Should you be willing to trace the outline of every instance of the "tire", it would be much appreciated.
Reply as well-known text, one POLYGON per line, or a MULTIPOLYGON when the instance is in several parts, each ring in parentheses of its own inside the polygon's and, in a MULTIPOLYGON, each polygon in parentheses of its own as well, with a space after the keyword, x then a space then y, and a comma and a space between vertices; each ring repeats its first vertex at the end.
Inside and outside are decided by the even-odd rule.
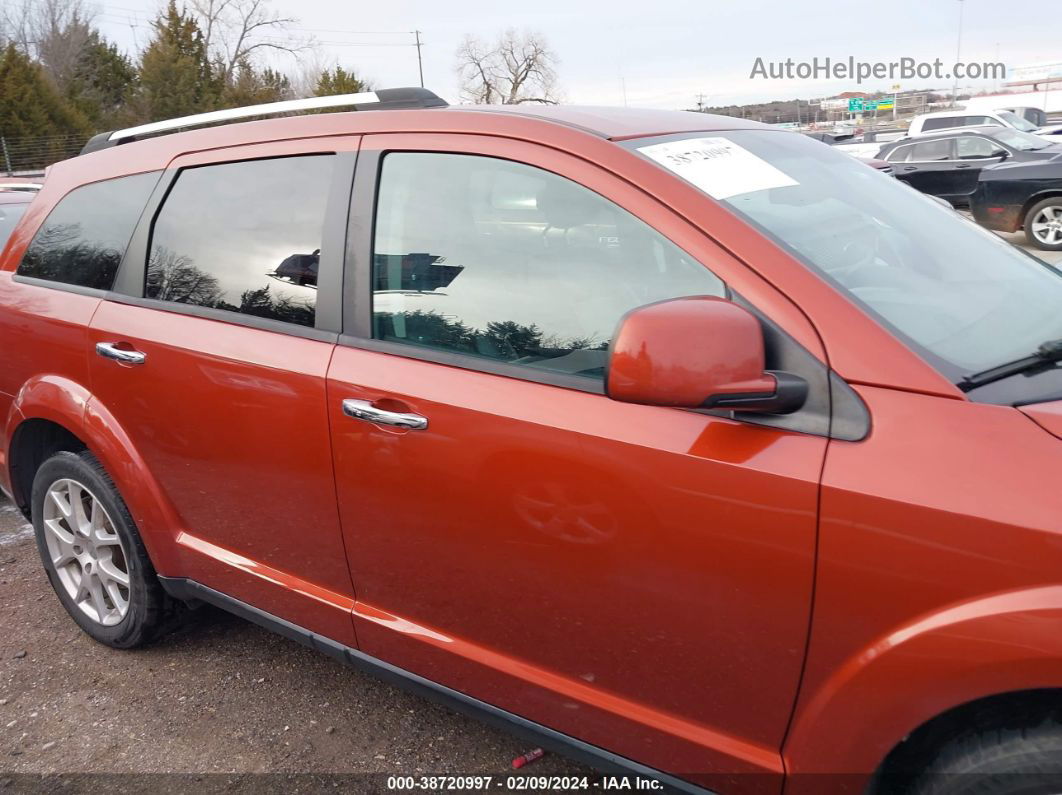
POLYGON ((37 547, 50 582, 64 608, 83 631, 99 643, 124 650, 146 644, 173 626, 181 605, 164 592, 131 517, 121 497, 102 465, 87 451, 76 453, 63 451, 47 459, 36 472, 33 483, 31 505, 37 547))
POLYGON ((1062 722, 1053 717, 1027 728, 1010 727, 967 734, 945 744, 908 791, 913 795, 1057 795, 1062 792, 1062 722))
POLYGON ((1034 205, 1027 213, 1024 220, 1024 229, 1026 238, 1029 244, 1042 250, 1053 251, 1062 251, 1062 197, 1050 197, 1034 205))

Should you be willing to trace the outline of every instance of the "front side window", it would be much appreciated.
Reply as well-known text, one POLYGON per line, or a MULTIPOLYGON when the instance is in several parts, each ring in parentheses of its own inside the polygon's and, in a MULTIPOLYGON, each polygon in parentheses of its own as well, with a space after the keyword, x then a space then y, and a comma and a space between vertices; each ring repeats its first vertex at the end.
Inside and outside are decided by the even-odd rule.
POLYGON ((725 287, 717 277, 646 224, 603 197, 556 174, 522 164, 488 157, 433 153, 393 153, 384 157, 376 213, 373 264, 373 327, 375 338, 561 373, 601 379, 610 340, 622 315, 636 306, 683 295, 724 295, 725 287))
POLYGON ((306 326, 314 326, 318 270, 326 206, 331 182, 334 159, 330 154, 237 162, 182 169, 154 222, 145 285, 145 297, 176 303, 218 309, 306 326))
POLYGON ((151 193, 159 178, 158 171, 93 183, 74 189, 58 202, 34 236, 17 270, 19 275, 83 287, 105 290, 110 289, 135 227, 151 193))
POLYGON ((1002 147, 988 139, 975 136, 964 136, 956 139, 956 150, 958 159, 973 159, 992 158, 1007 153, 1002 147))
POLYGON ((893 179, 884 176, 841 153, 802 138, 768 130, 740 130, 697 136, 643 139, 626 144, 724 204, 787 249, 882 322, 958 385, 966 377, 1033 354, 1043 342, 1062 338, 1062 273, 893 179))

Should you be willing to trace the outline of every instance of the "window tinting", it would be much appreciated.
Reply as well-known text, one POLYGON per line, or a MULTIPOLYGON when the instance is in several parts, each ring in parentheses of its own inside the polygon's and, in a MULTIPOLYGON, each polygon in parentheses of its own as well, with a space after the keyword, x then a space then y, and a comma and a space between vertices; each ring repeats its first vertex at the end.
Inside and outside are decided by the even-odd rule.
POLYGON ((160 177, 157 171, 88 184, 77 188, 61 199, 34 236, 16 272, 20 275, 104 290, 110 289, 135 226, 151 192, 160 177))
POLYGON ((190 168, 182 170, 154 222, 144 295, 148 298, 219 309, 308 326, 314 326, 318 269, 325 213, 335 159, 330 154, 238 162, 190 168))
POLYGON ((945 117, 941 118, 935 118, 925 119, 922 126, 922 131, 929 131, 954 127, 960 124, 959 118, 954 117, 945 117))
POLYGON ((373 265, 374 337, 562 373, 601 378, 610 340, 621 316, 630 309, 651 302, 684 295, 724 295, 724 285, 712 273, 645 224, 601 196, 557 175, 529 166, 487 157, 429 153, 394 153, 384 158, 377 211, 373 265))

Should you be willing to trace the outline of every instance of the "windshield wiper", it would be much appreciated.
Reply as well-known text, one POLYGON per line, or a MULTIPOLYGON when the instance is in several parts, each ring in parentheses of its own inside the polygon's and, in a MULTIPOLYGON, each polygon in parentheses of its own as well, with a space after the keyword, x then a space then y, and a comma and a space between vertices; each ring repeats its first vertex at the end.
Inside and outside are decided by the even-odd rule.
POLYGON ((964 393, 984 385, 1004 379, 1017 374, 1025 373, 1046 367, 1062 360, 1062 339, 1056 339, 1041 344, 1034 353, 1029 356, 1006 363, 984 371, 966 375, 957 385, 964 393))

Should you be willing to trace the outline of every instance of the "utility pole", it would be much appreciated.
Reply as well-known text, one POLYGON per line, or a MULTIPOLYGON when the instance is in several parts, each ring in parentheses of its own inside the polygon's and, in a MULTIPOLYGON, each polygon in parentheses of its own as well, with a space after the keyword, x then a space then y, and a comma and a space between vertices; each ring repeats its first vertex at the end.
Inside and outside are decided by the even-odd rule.
POLYGON ((418 29, 414 31, 416 41, 415 45, 417 49, 418 66, 420 82, 420 87, 424 87, 423 65, 422 60, 422 54, 421 50, 422 44, 420 37, 421 33, 418 29))
POLYGON ((704 93, 696 94, 697 102, 697 108, 698 112, 704 112, 706 95, 704 93))
MULTIPOLYGON (((957 41, 957 47, 955 63, 952 70, 959 64, 961 55, 961 45, 963 21, 963 0, 958 0, 959 4, 959 15, 957 41)), ((957 104, 958 82, 958 75, 956 71, 953 89, 953 107, 957 104)))

